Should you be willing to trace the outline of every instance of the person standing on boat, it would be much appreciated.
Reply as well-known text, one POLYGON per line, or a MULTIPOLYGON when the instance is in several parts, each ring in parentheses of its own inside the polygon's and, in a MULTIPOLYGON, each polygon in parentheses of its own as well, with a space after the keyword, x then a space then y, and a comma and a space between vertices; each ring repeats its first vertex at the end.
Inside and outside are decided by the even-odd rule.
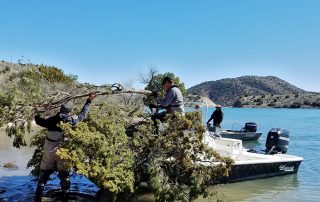
MULTIPOLYGON (((157 120, 164 121, 164 119, 167 114, 167 113, 171 113, 178 112, 184 115, 185 111, 184 110, 184 105, 183 96, 181 91, 178 86, 175 85, 173 79, 169 77, 165 77, 162 82, 162 86, 166 93, 165 97, 161 98, 157 98, 157 105, 152 104, 149 106, 151 110, 152 109, 156 108, 157 109, 165 109, 165 111, 159 113, 157 112, 152 115, 152 119, 154 123, 156 130, 156 134, 160 133, 159 132, 159 127, 157 123, 157 120)), ((157 93, 153 92, 153 96, 157 97, 157 93)))
POLYGON ((41 118, 39 114, 35 116, 35 120, 36 124, 45 128, 48 130, 45 141, 43 157, 42 157, 40 165, 40 173, 37 186, 35 200, 40 201, 46 184, 51 174, 57 169, 59 175, 61 188, 63 193, 66 194, 69 192, 70 186, 70 181, 69 172, 65 166, 62 159, 59 158, 56 153, 59 148, 60 144, 63 140, 64 136, 62 129, 58 126, 60 122, 68 123, 74 126, 85 119, 89 111, 92 100, 95 98, 95 94, 91 93, 88 98, 80 113, 76 115, 71 115, 72 109, 70 105, 66 104, 62 105, 59 112, 54 116, 47 118, 41 118))
POLYGON ((209 125, 211 120, 213 120, 213 126, 221 128, 221 127, 220 123, 221 124, 223 120, 223 113, 221 109, 221 105, 216 105, 216 109, 212 114, 210 118, 207 122, 207 125, 209 125))

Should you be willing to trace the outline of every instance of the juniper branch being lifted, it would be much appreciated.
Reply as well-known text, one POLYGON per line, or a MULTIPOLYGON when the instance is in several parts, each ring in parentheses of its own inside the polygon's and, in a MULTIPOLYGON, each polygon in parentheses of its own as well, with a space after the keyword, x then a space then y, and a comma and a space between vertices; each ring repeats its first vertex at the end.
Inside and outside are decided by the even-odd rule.
POLYGON ((47 115, 54 113, 54 110, 59 108, 64 104, 73 101, 77 102, 79 98, 87 97, 91 93, 95 93, 96 95, 105 96, 116 94, 137 94, 150 95, 151 91, 129 89, 125 89, 121 84, 106 85, 103 90, 102 87, 94 86, 91 89, 89 85, 79 86, 66 85, 61 87, 53 85, 46 85, 42 82, 32 77, 33 75, 26 74, 28 76, 20 75, 15 80, 16 85, 9 88, 5 91, 0 93, 0 126, 6 126, 8 136, 14 137, 14 141, 13 145, 16 147, 25 146, 26 144, 24 137, 26 133, 31 131, 31 123, 37 113, 42 113, 46 112, 47 115))
POLYGON ((121 94, 126 94, 124 93, 131 94, 135 94, 150 95, 153 93, 152 92, 147 90, 143 90, 125 89, 120 83, 116 83, 112 85, 111 86, 110 90, 104 91, 94 91, 89 93, 85 93, 76 95, 71 95, 67 93, 63 92, 58 92, 55 97, 57 97, 62 94, 63 94, 67 95, 61 99, 57 101, 42 104, 38 104, 34 105, 37 107, 37 112, 42 112, 55 109, 60 107, 64 104, 72 100, 78 99, 79 98, 86 97, 93 93, 96 95, 100 95, 100 96, 104 95, 121 94))

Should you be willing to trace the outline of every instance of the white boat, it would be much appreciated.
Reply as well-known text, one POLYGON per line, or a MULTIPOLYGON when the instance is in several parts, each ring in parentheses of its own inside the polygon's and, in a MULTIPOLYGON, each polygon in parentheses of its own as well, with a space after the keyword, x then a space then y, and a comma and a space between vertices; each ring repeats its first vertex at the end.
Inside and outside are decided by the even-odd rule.
MULTIPOLYGON (((265 152, 253 152, 243 147, 241 138, 229 139, 231 138, 225 138, 226 131, 224 131, 218 127, 213 130, 207 126, 203 142, 223 156, 228 157, 234 160, 234 164, 232 166, 228 176, 220 179, 217 183, 236 182, 270 177, 291 174, 297 173, 300 165, 303 160, 302 157, 295 156, 286 154, 289 144, 290 132, 284 129, 275 128, 270 130, 267 137, 266 144, 266 148, 265 152)), ((255 123, 250 122, 245 124, 245 132, 252 132, 256 134, 260 137, 261 133, 256 132, 257 127, 255 123)), ((208 105, 206 107, 204 124, 207 121, 208 105)), ((189 104, 196 104, 200 102, 189 102, 189 104)))
MULTIPOLYGON (((229 176, 221 179, 216 183, 236 182, 268 177, 284 175, 297 173, 301 162, 303 161, 303 158, 295 156, 283 154, 274 150, 275 146, 269 149, 267 153, 256 153, 250 152, 242 146, 242 142, 241 140, 218 137, 213 133, 207 130, 205 134, 204 142, 213 149, 218 152, 221 156, 229 157, 234 160, 234 164, 229 172, 229 176)), ((281 130, 270 130, 274 132, 269 135, 274 135, 278 132, 281 137, 281 130)), ((282 144, 284 142, 277 142, 281 144, 278 146, 285 148, 286 146, 282 144)))
POLYGON ((209 131, 211 132, 215 132, 218 130, 220 134, 221 137, 225 138, 238 139, 244 141, 257 141, 260 137, 262 134, 262 132, 257 132, 257 124, 253 122, 250 122, 245 124, 245 127, 240 130, 224 130, 218 127, 213 126, 212 128, 210 125, 207 126, 209 131))

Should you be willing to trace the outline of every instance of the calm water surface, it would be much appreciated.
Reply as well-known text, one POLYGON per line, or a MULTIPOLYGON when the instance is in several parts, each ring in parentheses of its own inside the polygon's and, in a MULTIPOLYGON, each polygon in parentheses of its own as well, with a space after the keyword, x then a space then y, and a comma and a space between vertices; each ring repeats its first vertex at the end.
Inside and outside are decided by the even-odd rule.
MULTIPOLYGON (((228 129, 239 129, 244 126, 244 122, 256 122, 258 125, 258 130, 264 133, 258 142, 253 142, 245 143, 244 146, 248 148, 263 149, 268 131, 272 128, 284 128, 291 131, 291 136, 288 154, 302 156, 304 160, 301 165, 298 174, 237 183, 221 185, 214 188, 220 193, 220 197, 226 201, 320 201, 320 116, 320 110, 316 109, 244 109, 224 108, 224 120, 221 127, 228 129)), ((0 131, 0 165, 9 161, 14 161, 18 166, 18 170, 8 170, 0 167, 0 201, 32 201, 33 194, 36 184, 28 175, 30 171, 26 169, 26 164, 32 155, 32 148, 12 149, 12 141, 6 137, 4 133, 0 131)), ((93 197, 97 189, 91 182, 80 176, 72 176, 72 191, 76 193, 72 198, 72 201, 94 201, 93 197)), ((55 189, 59 189, 59 180, 53 180, 48 183, 47 190, 55 189)), ((55 194, 51 192, 46 194, 44 201, 56 201, 55 194)), ((140 201, 152 201, 152 195, 140 196, 140 201)), ((214 201, 209 199, 199 199, 199 201, 214 201)), ((213 109, 209 109, 208 116, 212 113, 213 109)))

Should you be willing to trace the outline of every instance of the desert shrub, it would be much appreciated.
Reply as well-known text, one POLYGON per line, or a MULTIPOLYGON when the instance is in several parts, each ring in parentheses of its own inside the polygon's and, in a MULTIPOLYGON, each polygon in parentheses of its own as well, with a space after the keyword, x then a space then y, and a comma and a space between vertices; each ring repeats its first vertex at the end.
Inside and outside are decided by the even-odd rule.
POLYGON ((259 106, 263 104, 263 101, 259 102, 256 104, 259 106))
POLYGON ((273 107, 277 106, 273 103, 270 103, 266 106, 273 107))
POLYGON ((312 103, 312 106, 315 107, 320 107, 320 102, 318 101, 319 102, 316 101, 312 103))
POLYGON ((254 101, 257 102, 257 105, 262 105, 263 103, 263 99, 259 98, 254 101))
POLYGON ((291 104, 290 107, 291 108, 299 108, 303 105, 299 102, 295 102, 291 104))
POLYGON ((236 101, 233 105, 233 107, 238 107, 239 108, 243 106, 243 105, 240 99, 236 101))
POLYGON ((11 68, 10 70, 10 67, 6 66, 4 69, 0 70, 0 74, 4 74, 8 72, 10 72, 11 68))
POLYGON ((287 99, 291 97, 288 95, 285 96, 286 100, 287 99))
POLYGON ((304 103, 302 104, 307 105, 311 105, 311 102, 308 100, 304 100, 304 103))

